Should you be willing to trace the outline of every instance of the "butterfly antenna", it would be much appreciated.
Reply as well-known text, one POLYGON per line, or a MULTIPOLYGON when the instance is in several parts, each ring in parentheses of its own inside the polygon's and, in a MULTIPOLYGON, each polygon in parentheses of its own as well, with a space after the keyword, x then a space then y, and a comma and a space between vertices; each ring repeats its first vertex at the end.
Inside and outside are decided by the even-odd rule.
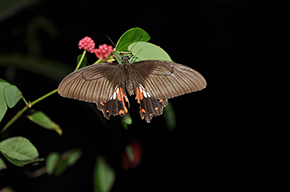
POLYGON ((109 36, 107 34, 106 36, 114 46, 115 48, 116 46, 109 36))
POLYGON ((132 47, 131 50, 128 51, 130 51, 134 48, 137 43, 139 42, 143 35, 140 36, 140 37, 135 43, 132 47))

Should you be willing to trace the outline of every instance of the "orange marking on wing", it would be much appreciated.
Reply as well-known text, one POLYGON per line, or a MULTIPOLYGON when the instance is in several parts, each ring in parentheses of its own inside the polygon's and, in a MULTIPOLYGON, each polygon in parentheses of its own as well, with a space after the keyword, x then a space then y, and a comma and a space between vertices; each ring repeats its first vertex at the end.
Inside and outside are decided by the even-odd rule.
POLYGON ((124 110, 120 109, 122 110, 119 110, 119 115, 124 114, 124 110))
POLYGON ((109 113, 109 110, 106 110, 107 113, 109 113))
POLYGON ((125 104, 124 97, 126 101, 127 101, 127 100, 124 90, 121 88, 119 88, 119 93, 117 95, 118 100, 121 101, 122 101, 123 106, 126 113, 128 112, 128 111, 125 104))
POLYGON ((142 113, 146 113, 145 109, 142 108, 141 111, 142 113))
POLYGON ((120 102, 122 100, 121 95, 121 90, 123 90, 121 87, 117 93, 117 98, 120 102))
POLYGON ((158 110, 160 108, 156 107, 155 108, 154 110, 158 110))
POLYGON ((99 103, 103 106, 106 105, 102 102, 99 103))
POLYGON ((159 103, 163 102, 163 99, 161 99, 160 98, 159 103))
POLYGON ((136 90, 137 103, 139 103, 140 105, 140 100, 144 99, 143 98, 143 94, 140 89, 141 88, 137 87, 136 90))

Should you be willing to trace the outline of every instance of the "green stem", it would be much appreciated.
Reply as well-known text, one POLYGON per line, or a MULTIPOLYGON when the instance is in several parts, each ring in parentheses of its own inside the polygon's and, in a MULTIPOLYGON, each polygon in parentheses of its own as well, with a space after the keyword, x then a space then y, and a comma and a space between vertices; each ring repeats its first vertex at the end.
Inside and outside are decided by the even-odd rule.
POLYGON ((26 100, 22 94, 22 99, 25 103, 27 107, 29 104, 26 100))
POLYGON ((84 50, 82 55, 77 65, 77 66, 74 71, 77 71, 75 70, 79 69, 80 66, 83 60, 86 53, 86 50, 84 50))
POLYGON ((1 129, 0 135, 9 127, 24 113, 29 107, 27 106, 25 106, 22 110, 17 113, 5 126, 2 130, 1 129))
POLYGON ((1 131, 0 134, 1 134, 16 121, 24 112, 40 101, 57 92, 58 89, 56 89, 52 91, 41 97, 30 103, 30 102, 21 110, 7 123, 1 131))
MULTIPOLYGON (((21 110, 6 124, 2 130, 1 129, 0 135, 9 127, 20 117, 23 113, 37 103, 48 97, 53 94, 57 92, 59 90, 57 89, 56 89, 52 91, 35 100, 32 102, 27 102, 25 98, 22 95, 22 98, 26 104, 26 106, 21 110)), ((79 62, 78 63, 76 68, 74 69, 77 70, 79 68, 83 60, 86 53, 85 49, 84 51, 79 62)))
POLYGON ((59 90, 57 89, 54 90, 41 97, 30 103, 29 107, 31 107, 40 101, 44 99, 57 92, 59 90))
POLYGON ((101 63, 102 60, 103 62, 102 58, 100 58, 94 63, 92 64, 96 64, 101 63))

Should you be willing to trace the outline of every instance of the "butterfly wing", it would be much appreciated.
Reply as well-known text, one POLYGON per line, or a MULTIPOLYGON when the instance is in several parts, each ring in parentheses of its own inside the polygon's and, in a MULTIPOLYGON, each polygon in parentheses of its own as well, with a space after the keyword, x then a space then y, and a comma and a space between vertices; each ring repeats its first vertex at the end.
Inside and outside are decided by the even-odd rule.
POLYGON ((205 79, 200 73, 193 69, 189 67, 179 64, 173 62, 157 60, 148 60, 144 61, 138 62, 132 65, 137 81, 141 83, 144 88, 153 96, 156 98, 162 99, 166 98, 170 98, 184 94, 201 90, 205 88, 207 84, 205 79))
POLYGON ((58 89, 58 93, 63 97, 72 98, 89 102, 97 103, 97 108, 102 111, 105 117, 109 119, 111 115, 122 115, 125 117, 128 110, 127 109, 125 104, 128 100, 126 95, 124 91, 125 84, 124 83, 124 70, 119 64, 109 63, 103 63, 87 66, 71 73, 64 78, 59 85, 58 89))
POLYGON ((195 70, 189 67, 179 64, 172 62, 157 60, 147 60, 145 61, 138 62, 131 65, 131 71, 135 89, 137 102, 140 103, 140 115, 143 120, 144 117, 149 124, 154 114, 156 116, 163 114, 163 109, 167 104, 167 99, 181 95, 187 93, 193 92, 204 89, 207 83, 203 76, 195 70))

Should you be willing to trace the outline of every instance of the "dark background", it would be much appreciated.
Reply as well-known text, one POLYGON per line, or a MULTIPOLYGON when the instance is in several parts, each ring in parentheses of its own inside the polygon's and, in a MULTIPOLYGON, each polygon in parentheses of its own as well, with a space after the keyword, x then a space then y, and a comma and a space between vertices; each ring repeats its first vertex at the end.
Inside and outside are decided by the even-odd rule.
MULTIPOLYGON (((76 67, 76 57, 83 52, 78 49, 78 41, 85 36, 91 36, 97 44, 111 44, 106 35, 116 43, 119 37, 127 30, 133 27, 141 27, 151 35, 151 42, 162 47, 174 61, 191 67, 203 74, 209 86, 203 91, 182 96, 170 100, 176 112, 177 126, 173 131, 169 131, 162 116, 153 119, 150 124, 140 120, 138 106, 132 96, 130 100, 133 123, 125 132, 119 122, 118 117, 106 122, 109 127, 103 126, 103 118, 92 104, 62 98, 56 94, 46 99, 33 107, 44 112, 64 130, 63 136, 59 136, 54 132, 43 129, 24 118, 19 119, 4 136, 8 137, 19 135, 26 137, 36 146, 41 157, 45 157, 52 151, 62 152, 77 147, 83 149, 83 155, 79 162, 68 170, 59 178, 44 175, 34 179, 25 176, 23 170, 37 170, 30 165, 23 168, 19 168, 7 163, 9 167, 0 174, 0 187, 10 186, 18 191, 25 189, 32 191, 93 191, 93 171, 96 155, 103 155, 116 172, 116 180, 112 191, 130 191, 159 190, 182 191, 186 189, 230 189, 243 188, 252 181, 240 176, 244 171, 245 164, 241 163, 242 151, 241 135, 243 131, 238 128, 240 122, 231 123, 229 110, 225 104, 236 98, 238 93, 229 92, 232 83, 229 79, 241 70, 245 71, 244 67, 249 61, 255 62, 260 54, 264 43, 262 29, 264 8, 262 4, 251 1, 219 0, 208 1, 176 2, 165 4, 147 1, 137 2, 122 1, 117 3, 113 1, 93 1, 39 0, 1 13, 0 18, 0 77, 19 87, 26 99, 32 101, 57 87, 62 78, 76 67), (142 144, 143 154, 141 163, 137 168, 126 171, 121 169, 121 149, 132 139, 138 140, 142 144)), ((17 106, 8 112, 1 123, 1 128, 24 105, 20 101, 17 106)), ((97 58, 92 54, 88 54, 89 64, 94 62, 97 58)))

